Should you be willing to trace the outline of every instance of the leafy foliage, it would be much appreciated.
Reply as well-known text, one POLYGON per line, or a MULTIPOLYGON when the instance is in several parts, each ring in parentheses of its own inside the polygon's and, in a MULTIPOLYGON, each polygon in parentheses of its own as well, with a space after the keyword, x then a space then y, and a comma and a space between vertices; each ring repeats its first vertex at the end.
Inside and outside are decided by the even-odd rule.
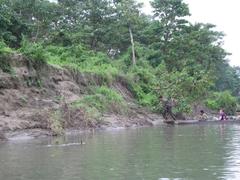
POLYGON ((19 50, 21 53, 30 58, 37 61, 41 62, 45 62, 47 58, 42 44, 40 43, 31 43, 25 40, 22 43, 22 45, 20 49, 19 50))
POLYGON ((17 14, 13 9, 11 2, 8 0, 2 0, 0 4, 0 39, 4 40, 5 43, 11 47, 19 47, 22 39, 22 35, 28 31, 27 25, 22 22, 22 19, 19 18, 17 14))
POLYGON ((74 108, 79 108, 83 109, 88 117, 87 119, 96 119, 100 118, 100 115, 105 112, 113 112, 119 114, 123 114, 127 112, 127 107, 125 102, 122 96, 112 89, 109 88, 105 86, 100 86, 102 87, 97 87, 93 89, 91 94, 87 95, 86 95, 81 99, 80 100, 73 103, 72 106, 74 108))
POLYGON ((57 110, 58 111, 54 111, 50 114, 50 118, 48 119, 49 123, 48 121, 49 125, 49 129, 54 133, 52 134, 56 136, 58 135, 62 135, 63 133, 63 127, 64 125, 63 120, 61 116, 61 112, 57 110))
POLYGON ((237 100, 234 96, 233 97, 229 91, 226 91, 222 92, 217 92, 213 93, 211 97, 210 98, 206 100, 206 105, 210 108, 214 110, 220 110, 218 109, 223 108, 227 114, 234 115, 236 111, 237 105, 237 100))
POLYGON ((13 52, 11 48, 10 48, 2 41, 0 41, 0 54, 8 54, 13 52))
POLYGON ((13 71, 9 62, 8 55, 13 52, 11 48, 10 48, 2 41, 0 41, 0 68, 3 72, 12 73, 13 71))
POLYGON ((76 46, 61 47, 57 46, 49 46, 44 50, 46 54, 48 63, 62 67, 68 67, 84 72, 94 73, 100 75, 108 83, 112 82, 115 77, 119 72, 118 68, 114 67, 111 61, 108 56, 103 53, 99 52, 95 52, 90 50, 88 50, 83 46, 80 44, 76 46))
MULTIPOLYGON (((5 55, 13 50, 7 47, 16 48, 29 58, 38 63, 48 63, 56 66, 72 68, 78 71, 97 74, 101 76, 107 86, 120 76, 124 76, 128 81, 127 85, 140 104, 157 110, 159 105, 158 99, 160 95, 176 99, 177 105, 174 111, 179 112, 190 112, 192 103, 208 98, 210 90, 217 92, 227 90, 239 99, 240 85, 240 74, 239 68, 234 68, 229 65, 226 58, 228 54, 222 47, 224 34, 215 30, 215 25, 201 23, 191 24, 185 17, 190 16, 190 11, 186 3, 182 0, 152 0, 154 16, 146 15, 141 11, 141 5, 135 0, 89 0, 85 1, 75 0, 60 0, 56 3, 45 0, 1 0, 0 5, 0 38, 1 70, 9 72, 8 62, 3 60, 5 55)), ((104 97, 111 102, 102 90, 101 92, 93 91, 98 94, 91 94, 85 97, 84 103, 92 101, 100 102, 104 101, 99 97, 104 97)), ((101 104, 92 105, 97 112, 101 112, 101 104)))

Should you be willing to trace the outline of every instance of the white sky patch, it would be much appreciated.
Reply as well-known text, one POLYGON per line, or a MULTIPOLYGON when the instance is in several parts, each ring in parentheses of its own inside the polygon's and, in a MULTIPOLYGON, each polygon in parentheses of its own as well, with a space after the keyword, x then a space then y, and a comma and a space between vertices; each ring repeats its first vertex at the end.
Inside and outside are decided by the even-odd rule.
MULTIPOLYGON (((189 5, 191 15, 190 20, 192 23, 199 22, 206 23, 210 23, 216 25, 216 30, 224 32, 225 35, 223 48, 228 52, 233 55, 228 56, 229 61, 230 65, 235 66, 240 66, 240 45, 239 47, 240 39, 240 23, 239 19, 240 15, 240 0, 185 0, 183 1, 189 5)), ((144 6, 143 10, 147 13, 151 13, 151 8, 149 0, 138 0, 139 2, 143 2, 145 6, 144 6)))

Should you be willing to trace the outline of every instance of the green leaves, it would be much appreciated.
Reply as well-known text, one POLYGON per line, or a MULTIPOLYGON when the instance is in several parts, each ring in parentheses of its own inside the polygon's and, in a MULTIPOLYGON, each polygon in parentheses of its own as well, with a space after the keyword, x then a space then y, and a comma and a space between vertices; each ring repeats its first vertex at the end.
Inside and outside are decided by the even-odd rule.
POLYGON ((188 6, 181 0, 153 0, 152 4, 154 12, 154 16, 145 16, 141 10, 141 5, 135 0, 59 0, 56 4, 46 0, 2 0, 0 4, 0 54, 13 51, 7 46, 18 48, 25 55, 40 62, 45 62, 63 67, 70 67, 79 71, 97 74, 109 85, 119 74, 129 79, 131 89, 140 104, 151 107, 156 106, 160 94, 167 97, 173 97, 179 102, 176 111, 189 111, 191 103, 201 100, 207 97, 209 90, 219 91, 230 90, 235 96, 239 95, 240 87, 239 69, 232 68, 228 64, 226 58, 228 54, 222 47, 223 33, 214 30, 215 25, 199 23, 193 25, 184 18, 190 15, 188 6))
POLYGON ((158 94, 162 95, 162 96, 176 99, 178 101, 177 106, 178 111, 189 111, 190 107, 188 106, 190 105, 194 102, 206 97, 208 89, 211 87, 212 83, 208 74, 205 73, 200 71, 193 74, 190 74, 188 69, 183 69, 182 71, 178 71, 168 72, 165 63, 161 63, 156 69, 156 74, 158 82, 158 86, 157 90, 158 94))
POLYGON ((22 34, 26 32, 27 32, 27 27, 18 16, 11 6, 10 2, 7 0, 3 0, 0 4, 0 40, 3 40, 8 46, 16 48, 20 46, 20 43, 22 39, 22 34))
POLYGON ((126 113, 127 109, 127 106, 125 101, 121 95, 116 91, 105 86, 100 86, 102 87, 97 87, 93 88, 92 93, 91 91, 89 95, 82 96, 84 97, 78 101, 74 102, 72 105, 72 107, 77 108, 81 108, 88 112, 89 111, 96 111, 97 113, 98 114, 106 112, 114 112, 118 114, 122 114, 126 113))
POLYGON ((231 95, 232 94, 228 91, 223 91, 225 92, 216 92, 212 94, 211 95, 206 101, 205 103, 207 106, 208 107, 214 110, 220 110, 218 109, 223 108, 227 114, 232 115, 234 115, 236 111, 237 105, 237 99, 231 95))

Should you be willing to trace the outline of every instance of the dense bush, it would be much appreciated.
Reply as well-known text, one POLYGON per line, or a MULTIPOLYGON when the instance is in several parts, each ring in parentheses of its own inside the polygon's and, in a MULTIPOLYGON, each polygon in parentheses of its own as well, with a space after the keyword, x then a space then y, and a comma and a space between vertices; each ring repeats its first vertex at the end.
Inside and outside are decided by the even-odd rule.
POLYGON ((72 102, 72 107, 75 108, 80 108, 84 110, 89 119, 93 119, 100 118, 101 114, 105 112, 113 112, 119 114, 125 114, 127 111, 127 107, 126 103, 121 95, 116 92, 116 91, 105 86, 100 86, 102 87, 97 87, 93 88, 92 92, 88 95, 83 96, 81 99, 73 103, 72 102))
POLYGON ((10 65, 9 60, 9 54, 13 52, 11 48, 10 48, 2 41, 0 41, 0 68, 3 72, 12 73, 13 71, 10 65))
POLYGON ((229 91, 226 91, 222 92, 216 92, 211 95, 206 101, 206 106, 213 110, 220 110, 218 109, 222 108, 224 109, 226 113, 231 115, 235 114, 237 106, 237 100, 234 96, 233 97, 229 91))
MULTIPOLYGON (((108 85, 121 76, 129 80, 128 87, 141 105, 152 107, 158 106, 158 97, 161 95, 167 98, 173 98, 177 100, 177 106, 174 111, 190 112, 191 104, 205 99, 210 89, 216 91, 230 90, 233 95, 238 96, 240 89, 239 69, 231 68, 227 61, 227 53, 221 46, 224 35, 216 30, 215 25, 199 23, 193 24, 186 20, 186 16, 190 16, 188 6, 181 0, 174 0, 168 1, 152 0, 154 15, 147 15, 142 12, 141 6, 137 0, 125 1, 115 1, 99 0, 94 2, 74 0, 69 1, 63 0, 56 2, 44 0, 1 0, 0 7, 0 40, 5 42, 9 47, 20 48, 20 52, 27 56, 36 67, 46 62, 59 67, 67 67, 79 71, 98 75, 108 85), (136 57, 136 63, 132 60, 136 57)), ((0 68, 9 73, 9 65, 3 56, 0 68)), ((0 53, 10 51, 4 43, 0 43, 0 53)), ((215 104, 209 100, 209 106, 221 106, 215 104)))
POLYGON ((12 49, 7 46, 4 42, 0 40, 0 54, 4 54, 5 52, 5 54, 13 52, 12 49))
POLYGON ((44 49, 43 44, 39 43, 32 43, 24 39, 22 42, 21 48, 19 50, 23 55, 24 53, 24 55, 32 60, 37 61, 42 63, 46 62, 47 58, 46 53, 44 49))
POLYGON ((98 53, 92 51, 85 48, 85 47, 81 45, 78 45, 74 46, 63 47, 55 46, 47 46, 45 49, 45 53, 47 53, 47 61, 48 63, 53 65, 57 65, 61 67, 69 67, 78 70, 82 72, 88 72, 100 75, 109 82, 113 82, 112 81, 119 72, 118 68, 112 65, 112 63, 108 56, 103 53, 98 52, 98 53))
POLYGON ((63 125, 64 127, 63 123, 64 124, 63 120, 61 116, 61 113, 58 109, 57 111, 53 111, 50 115, 50 117, 48 119, 48 126, 50 127, 48 127, 53 133, 53 135, 62 135, 63 133, 63 125))
MULTIPOLYGON (((136 66, 131 66, 127 68, 129 69, 124 69, 122 70, 127 72, 127 78, 129 82, 128 84, 129 88, 135 97, 141 105, 146 106, 153 108, 153 107, 155 103, 154 101, 158 98, 154 90, 156 86, 156 82, 157 82, 154 68, 151 67, 147 61, 143 60, 139 60, 139 61, 136 66)), ((125 61, 121 62, 124 63, 124 62, 125 61)))

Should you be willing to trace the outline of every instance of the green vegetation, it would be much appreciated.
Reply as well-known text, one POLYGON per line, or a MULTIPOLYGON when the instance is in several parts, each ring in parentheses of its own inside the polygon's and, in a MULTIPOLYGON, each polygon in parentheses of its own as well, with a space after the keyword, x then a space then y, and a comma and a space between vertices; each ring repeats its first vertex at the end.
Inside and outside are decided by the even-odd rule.
POLYGON ((126 103, 121 95, 114 90, 109 88, 105 86, 100 86, 102 87, 96 87, 92 89, 92 93, 88 95, 83 96, 82 99, 81 99, 77 101, 72 104, 72 108, 79 108, 84 110, 88 118, 86 119, 96 119, 100 118, 100 115, 105 112, 112 112, 118 114, 126 114, 127 112, 127 108, 126 103))
POLYGON ((8 55, 12 53, 12 49, 7 46, 3 41, 0 41, 0 68, 3 72, 12 73, 13 73, 13 71, 8 60, 8 55))
POLYGON ((7 46, 4 42, 5 41, 0 41, 0 54, 8 54, 12 52, 12 49, 7 46))
POLYGON ((48 119, 49 127, 53 133, 53 135, 59 135, 63 134, 63 126, 64 128, 63 120, 61 114, 62 113, 58 110, 56 111, 55 111, 50 114, 50 118, 48 119))
POLYGON ((104 78, 109 81, 112 81, 117 74, 119 74, 119 72, 118 68, 113 66, 111 61, 109 57, 105 54, 101 52, 95 52, 88 50, 81 45, 72 46, 64 47, 54 46, 50 45, 52 46, 46 46, 48 47, 42 51, 45 51, 46 58, 48 63, 53 65, 57 65, 61 67, 69 67, 80 71, 81 72, 85 72, 94 73, 100 75, 104 78))
POLYGON ((41 43, 30 43, 24 39, 22 42, 21 47, 19 50, 19 52, 20 52, 31 60, 37 61, 41 63, 44 63, 47 59, 43 46, 41 43))
POLYGON ((211 109, 215 110, 219 110, 220 108, 224 108, 224 109, 227 114, 234 115, 236 111, 237 107, 237 101, 236 97, 232 96, 230 92, 229 91, 225 91, 223 92, 216 92, 212 94, 212 96, 208 97, 210 98, 206 100, 206 105, 211 109))
POLYGON ((14 51, 21 52, 35 63, 38 63, 37 67, 43 63, 47 63, 55 66, 70 68, 82 72, 97 74, 102 78, 106 86, 98 87, 73 105, 84 107, 89 115, 97 116, 105 111, 121 112, 125 103, 113 90, 109 89, 110 85, 120 77, 127 79, 125 84, 132 92, 140 105, 159 110, 159 95, 176 99, 177 105, 173 111, 177 112, 190 112, 194 102, 206 100, 208 107, 215 109, 222 107, 226 108, 227 112, 233 114, 236 107, 235 98, 239 99, 240 85, 240 75, 239 67, 231 67, 228 63, 226 58, 228 54, 222 47, 223 33, 216 31, 214 25, 200 23, 192 24, 185 18, 191 14, 188 6, 181 0, 153 0, 152 5, 154 12, 153 16, 145 15, 141 10, 141 5, 135 0, 118 1, 100 0, 79 1, 75 0, 60 0, 56 3, 45 0, 1 0, 0 5, 0 41, 1 69, 5 72, 10 72, 9 65, 2 57, 7 53, 14 51))

